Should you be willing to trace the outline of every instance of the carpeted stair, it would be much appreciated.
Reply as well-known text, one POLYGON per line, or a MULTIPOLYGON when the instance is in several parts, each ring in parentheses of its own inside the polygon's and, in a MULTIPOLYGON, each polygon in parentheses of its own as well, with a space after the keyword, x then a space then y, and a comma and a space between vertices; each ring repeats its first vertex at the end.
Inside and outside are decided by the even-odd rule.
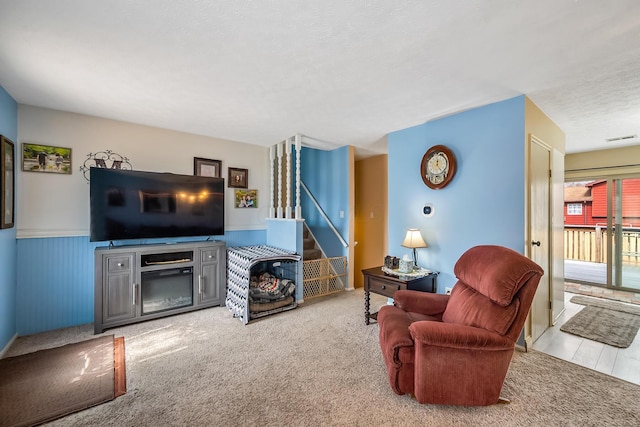
POLYGON ((303 260, 313 260, 322 258, 322 254, 321 250, 317 248, 316 242, 314 238, 310 234, 306 225, 305 224, 303 234, 303 260))

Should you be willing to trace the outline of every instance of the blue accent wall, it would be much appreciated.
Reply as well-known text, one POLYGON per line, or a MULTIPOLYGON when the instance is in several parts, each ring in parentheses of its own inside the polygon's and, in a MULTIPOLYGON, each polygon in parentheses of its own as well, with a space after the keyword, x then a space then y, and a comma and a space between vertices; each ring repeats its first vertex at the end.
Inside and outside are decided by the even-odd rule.
MULTIPOLYGON (((267 219, 267 244, 275 247, 293 251, 300 255, 303 255, 303 240, 302 238, 303 222, 295 219, 267 219)), ((298 263, 298 270, 296 274, 296 293, 295 297, 298 302, 303 301, 304 294, 303 279, 303 268, 302 263, 298 263)))
MULTIPOLYGON (((15 304, 16 298, 17 270, 16 227, 0 230, 0 346, 1 352, 16 334, 16 313, 15 304)), ((17 102, 0 86, 0 134, 10 139, 15 145, 15 153, 18 153, 17 138, 17 102)), ((14 163, 14 171, 17 169, 14 163)))
POLYGON ((440 272, 437 282, 439 292, 444 293, 445 287, 452 287, 456 281, 453 271, 455 263, 464 251, 478 244, 495 244, 505 246, 524 253, 525 189, 525 174, 524 95, 457 114, 388 134, 388 207, 389 253, 396 256, 411 255, 411 250, 400 246, 408 228, 419 228, 429 248, 418 249, 418 265, 440 272), (420 176, 421 158, 430 147, 439 144, 447 145, 457 158, 457 173, 448 186, 439 190, 432 190, 425 185, 420 176), (421 211, 425 203, 434 204, 434 215, 426 218, 421 211))
MULTIPOLYGON (((107 245, 103 242, 92 244, 87 236, 75 237, 17 239, 17 281, 20 285, 12 300, 17 308, 17 315, 12 303, 14 331, 11 336, 15 333, 17 317, 17 331, 20 336, 71 326, 93 322, 94 296, 94 251, 96 247, 107 245)), ((238 231, 226 231, 224 236, 216 236, 215 240, 223 240, 230 246, 260 245, 266 243, 266 230, 242 230, 238 231)), ((116 245, 125 244, 130 245, 134 244, 189 241, 189 239, 158 239, 154 240, 117 242, 116 245)), ((12 244, 16 245, 15 234, 12 244)))
MULTIPOLYGON (((349 159, 349 147, 345 146, 331 151, 320 150, 303 147, 301 154, 301 178, 327 215, 344 240, 348 241, 349 229, 349 159), (344 211, 344 216, 340 217, 340 211, 344 211)), ((304 191, 301 191, 301 204, 303 211, 303 217, 327 256, 348 256, 348 249, 344 248, 326 222, 309 199, 304 191)))

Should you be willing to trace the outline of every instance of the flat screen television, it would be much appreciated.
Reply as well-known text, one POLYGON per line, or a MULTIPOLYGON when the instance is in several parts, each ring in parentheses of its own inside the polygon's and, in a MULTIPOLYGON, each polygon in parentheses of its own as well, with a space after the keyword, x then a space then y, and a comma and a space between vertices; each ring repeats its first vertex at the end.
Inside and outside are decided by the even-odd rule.
POLYGON ((139 171, 98 168, 92 168, 90 172, 90 241, 105 241, 137 239, 224 235, 224 178, 219 178, 139 171))

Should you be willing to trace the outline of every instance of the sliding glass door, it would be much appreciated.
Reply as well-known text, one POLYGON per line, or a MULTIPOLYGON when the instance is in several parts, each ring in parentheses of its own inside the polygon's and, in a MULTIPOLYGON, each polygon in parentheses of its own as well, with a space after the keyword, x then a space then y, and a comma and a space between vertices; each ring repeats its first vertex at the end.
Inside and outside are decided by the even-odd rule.
POLYGON ((609 269, 611 273, 609 282, 613 288, 620 288, 632 290, 640 290, 640 179, 611 179, 610 203, 612 207, 611 252, 609 269))
POLYGON ((565 183, 565 279, 609 288, 636 291, 640 288, 640 177, 598 179, 565 183))

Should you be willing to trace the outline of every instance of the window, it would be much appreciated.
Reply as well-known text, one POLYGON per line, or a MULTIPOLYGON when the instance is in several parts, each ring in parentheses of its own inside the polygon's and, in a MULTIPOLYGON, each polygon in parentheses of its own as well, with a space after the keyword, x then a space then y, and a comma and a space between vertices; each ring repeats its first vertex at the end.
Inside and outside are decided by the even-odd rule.
POLYGON ((582 204, 578 203, 569 203, 567 206, 567 214, 570 215, 582 215, 582 204))

